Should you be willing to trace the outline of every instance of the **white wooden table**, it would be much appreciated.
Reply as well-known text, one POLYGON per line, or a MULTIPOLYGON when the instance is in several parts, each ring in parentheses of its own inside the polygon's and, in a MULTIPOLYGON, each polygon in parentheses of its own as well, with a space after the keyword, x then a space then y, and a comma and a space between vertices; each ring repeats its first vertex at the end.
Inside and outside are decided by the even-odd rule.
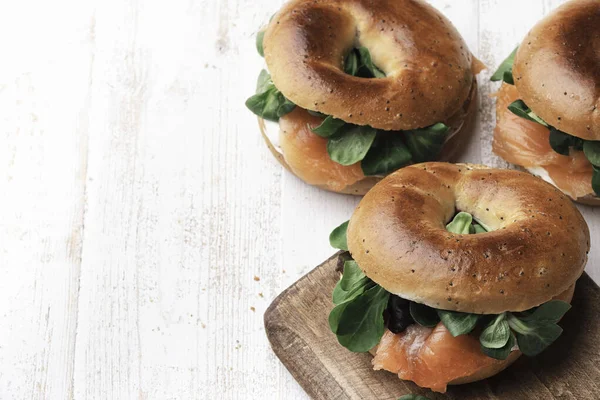
MULTIPOLYGON (((243 103, 253 92, 262 61, 253 48, 255 32, 283 2, 279 0, 175 0, 39 1, 5 2, 0 9, 0 233, 0 399, 305 399, 306 395, 271 352, 263 328, 262 313, 277 294, 332 253, 327 238, 331 229, 349 217, 359 199, 309 188, 281 168, 264 145, 253 117, 243 103)), ((516 46, 534 22, 562 1, 558 0, 434 0, 434 4, 454 22, 475 55, 493 69, 516 46)), ((498 85, 489 83, 490 69, 480 75, 480 113, 477 132, 464 160, 507 166, 491 153, 491 131, 494 123, 493 100, 488 97, 498 85)), ((593 231, 592 245, 598 245, 600 210, 582 209, 593 231)), ((600 278, 600 246, 594 249, 587 270, 598 282, 600 278)))

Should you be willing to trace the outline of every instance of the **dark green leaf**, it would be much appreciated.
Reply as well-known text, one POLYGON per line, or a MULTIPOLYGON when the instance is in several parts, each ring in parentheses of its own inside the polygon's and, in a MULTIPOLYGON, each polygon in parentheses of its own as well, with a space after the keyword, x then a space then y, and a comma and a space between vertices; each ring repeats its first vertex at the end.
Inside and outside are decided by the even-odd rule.
POLYGON ((350 74, 348 75, 356 76, 358 71, 358 57, 357 53, 354 48, 348 54, 346 57, 344 64, 344 69, 345 73, 350 74))
POLYGON ((529 334, 524 334, 516 333, 517 341, 520 350, 526 355, 532 357, 537 355, 547 348, 551 344, 562 334, 562 328, 555 324, 546 324, 529 334))
POLYGON ((274 86, 271 80, 270 74, 267 71, 263 69, 259 74, 259 76, 257 80, 256 91, 257 94, 263 93, 271 88, 271 86, 274 86))
POLYGON ((365 47, 359 47, 358 51, 360 59, 359 70, 358 75, 366 77, 382 78, 386 76, 382 71, 373 64, 371 56, 369 50, 365 47))
POLYGON ((499 349, 504 347, 509 340, 511 335, 510 328, 504 313, 497 316, 494 320, 490 322, 480 335, 479 339, 482 346, 493 349, 499 349))
POLYGON ((347 292, 341 289, 339 281, 333 292, 333 303, 337 306, 333 308, 329 316, 329 325, 333 333, 337 333, 339 322, 342 314, 348 304, 368 290, 376 286, 371 280, 365 277, 353 284, 352 288, 347 292))
POLYGON ((589 162, 598 167, 600 167, 600 141, 584 141, 583 146, 583 150, 585 155, 589 162))
POLYGON ((360 161, 365 157, 375 138, 376 134, 376 130, 368 126, 360 126, 347 124, 339 132, 328 140, 327 148, 330 158, 334 161, 345 166, 354 164, 360 161))
POLYGON ((475 327, 480 316, 476 314, 463 313, 445 310, 436 310, 441 320, 444 325, 452 335, 454 337, 465 334, 470 333, 475 327))
POLYGON ((329 240, 331 246, 338 249, 343 250, 348 250, 347 241, 347 230, 349 222, 348 220, 337 227, 330 233, 329 240))
POLYGON ((474 231, 473 233, 477 234, 482 233, 484 233, 489 232, 483 226, 477 223, 473 223, 474 231))
POLYGON ((507 108, 514 114, 525 119, 538 123, 544 126, 548 127, 548 124, 544 121, 531 110, 523 101, 519 99, 511 103, 507 108))
POLYGON ((515 332, 518 345, 520 350, 527 356, 534 356, 540 353, 558 338, 562 332, 562 328, 554 323, 548 322, 542 322, 526 319, 520 319, 513 315, 508 313, 508 321, 511 328, 515 332))
POLYGON ((290 112, 295 108, 294 104, 284 97, 282 93, 278 90, 272 82, 268 73, 264 69, 259 76, 257 84, 257 93, 246 101, 246 106, 256 115, 264 119, 277 122, 280 117, 290 112))
POLYGON ((444 123, 437 123, 429 127, 413 130, 404 131, 406 143, 412 155, 412 161, 415 163, 419 163, 433 160, 437 158, 445 142, 449 128, 444 123))
POLYGON ((370 288, 375 285, 370 279, 365 276, 353 284, 348 291, 343 290, 339 281, 334 289, 332 299, 334 304, 337 305, 347 302, 355 298, 362 293, 370 288))
POLYGON ((344 291, 348 291, 359 281, 365 277, 365 275, 358 265, 354 260, 349 260, 344 263, 344 267, 342 279, 339 281, 341 287, 344 291))
POLYGON ((408 394, 400 397, 398 400, 429 400, 427 397, 415 394, 408 394))
POLYGON ((550 145, 554 151, 560 154, 568 156, 569 154, 570 143, 571 141, 570 136, 561 131, 554 129, 550 129, 549 141, 550 145))
POLYGON ((361 164, 363 172, 366 176, 382 175, 386 175, 408 164, 411 159, 411 155, 403 140, 402 135, 397 132, 382 132, 378 132, 374 142, 361 164))
POLYGON ((550 145, 554 151, 560 154, 568 156, 571 146, 576 150, 582 150, 584 144, 582 139, 569 135, 561 131, 554 128, 555 127, 550 127, 550 131, 549 140, 550 145))
POLYGON ((594 166, 593 169, 592 183, 592 187, 596 195, 600 196, 600 168, 598 168, 594 166))
POLYGON ((264 52, 263 43, 265 32, 265 30, 262 30, 257 33, 256 42, 256 47, 258 52, 261 57, 264 57, 264 52))
MULTIPOLYGON (((532 320, 538 322, 544 322, 557 323, 571 307, 569 303, 559 300, 552 300, 546 303, 545 303, 534 309, 532 313, 528 314, 525 318, 528 320, 532 320)), ((520 315, 519 318, 524 319, 520 315)))
POLYGON ((427 327, 435 327, 439 323, 440 319, 435 309, 420 303, 411 302, 409 307, 410 313, 412 317, 419 325, 427 327))
POLYGON ((512 350, 516 343, 516 340, 513 333, 509 331, 509 338, 506 344, 501 348, 496 349, 484 347, 482 344, 481 348, 482 352, 489 357, 500 360, 505 360, 510 354, 512 350))
POLYGON ((459 212, 453 219, 450 223, 446 225, 446 230, 453 233, 460 234, 469 234, 471 225, 473 220, 471 214, 464 212, 459 212))
POLYGON ((328 138, 335 134, 340 128, 346 124, 344 120, 337 119, 331 116, 327 116, 320 125, 311 130, 319 136, 324 138, 328 138))
POLYGON ((283 116, 293 111, 296 106, 296 105, 286 98, 279 91, 280 101, 283 99, 283 102, 281 102, 279 107, 277 111, 277 115, 278 119, 283 116))
POLYGON ((341 313, 337 330, 338 340, 340 344, 354 352, 366 352, 378 344, 385 330, 383 313, 387 306, 389 293, 379 286, 375 286, 349 302, 341 313))
POLYGON ((512 73, 513 63, 514 65, 514 59, 518 49, 518 47, 513 50, 513 51, 508 58, 503 61, 497 71, 491 76, 490 81, 498 81, 503 80, 507 83, 514 84, 512 73))
MULTIPOLYGON (((349 301, 341 302, 336 305, 332 310, 329 315, 328 320, 330 327, 331 331, 336 335, 338 328, 340 319, 343 312, 349 303, 349 301)), ((335 294, 335 289, 334 292, 335 294)))

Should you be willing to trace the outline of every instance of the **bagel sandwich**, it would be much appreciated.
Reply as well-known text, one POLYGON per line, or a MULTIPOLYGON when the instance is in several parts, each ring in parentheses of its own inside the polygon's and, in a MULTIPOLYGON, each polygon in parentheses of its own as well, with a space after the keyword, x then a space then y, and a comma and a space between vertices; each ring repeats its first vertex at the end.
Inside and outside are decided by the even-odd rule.
POLYGON ((493 151, 506 161, 523 167, 532 173, 555 185, 575 201, 591 205, 600 205, 600 0, 572 0, 559 7, 533 27, 521 44, 502 64, 492 77, 492 81, 503 81, 496 98, 497 123, 494 132, 493 151))
POLYGON ((259 117, 259 127, 270 150, 286 168, 306 183, 332 191, 362 195, 384 176, 405 165, 432 160, 448 160, 462 147, 467 139, 470 118, 475 114, 477 86, 474 76, 481 68, 481 63, 473 57, 462 37, 447 18, 422 0, 290 0, 272 18, 267 27, 257 35, 257 50, 264 57, 268 69, 260 73, 255 95, 246 100, 247 107, 259 117))
POLYGON ((389 175, 373 187, 362 199, 349 221, 339 226, 331 233, 330 242, 333 247, 346 251, 343 273, 333 292, 333 308, 329 316, 329 325, 341 345, 354 352, 371 352, 374 370, 385 370, 437 392, 445 392, 448 385, 469 383, 495 375, 513 363, 520 355, 535 356, 552 344, 563 332, 557 323, 569 309, 576 281, 583 272, 590 246, 589 230, 581 214, 567 196, 548 183, 528 173, 512 170, 493 169, 478 165, 432 162, 408 166, 389 175))

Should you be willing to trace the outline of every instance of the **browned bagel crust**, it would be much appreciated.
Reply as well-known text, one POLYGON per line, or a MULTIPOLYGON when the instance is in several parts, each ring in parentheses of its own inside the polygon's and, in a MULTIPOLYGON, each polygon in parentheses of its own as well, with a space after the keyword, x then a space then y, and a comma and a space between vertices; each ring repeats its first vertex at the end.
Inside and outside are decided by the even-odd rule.
POLYGON ((566 290, 581 274, 586 263, 590 242, 589 230, 582 216, 567 196, 551 185, 527 173, 465 164, 427 163, 406 167, 390 175, 372 188, 362 200, 351 218, 348 230, 348 244, 350 252, 367 276, 393 294, 440 309, 486 314, 496 314, 506 311, 523 311, 543 303, 566 290), (467 211, 493 231, 475 235, 461 235, 448 232, 445 227, 457 210, 467 211))
POLYGON ((306 109, 318 111, 357 125, 366 125, 385 130, 406 130, 428 126, 448 118, 458 111, 467 98, 474 79, 471 67, 472 57, 463 39, 448 19, 428 4, 418 0, 290 0, 274 17, 267 28, 263 42, 266 61, 274 83, 281 92, 294 103, 306 109), (386 78, 368 79, 350 76, 343 71, 344 57, 357 43, 368 48, 375 64, 387 74, 386 78))
POLYGON ((531 109, 549 124, 567 133, 587 140, 600 140, 600 0, 579 0, 568 2, 540 21, 528 34, 520 46, 516 56, 513 71, 516 86, 522 98, 531 109))

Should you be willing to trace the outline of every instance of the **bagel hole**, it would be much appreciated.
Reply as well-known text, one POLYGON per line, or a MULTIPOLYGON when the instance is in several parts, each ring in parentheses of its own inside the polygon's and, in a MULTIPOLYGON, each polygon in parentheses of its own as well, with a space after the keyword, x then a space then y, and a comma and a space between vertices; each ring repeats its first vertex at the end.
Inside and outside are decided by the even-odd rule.
POLYGON ((359 45, 358 47, 352 47, 346 54, 343 60, 342 68, 345 73, 352 76, 369 79, 377 79, 386 77, 386 73, 373 62, 371 54, 368 48, 359 45))

